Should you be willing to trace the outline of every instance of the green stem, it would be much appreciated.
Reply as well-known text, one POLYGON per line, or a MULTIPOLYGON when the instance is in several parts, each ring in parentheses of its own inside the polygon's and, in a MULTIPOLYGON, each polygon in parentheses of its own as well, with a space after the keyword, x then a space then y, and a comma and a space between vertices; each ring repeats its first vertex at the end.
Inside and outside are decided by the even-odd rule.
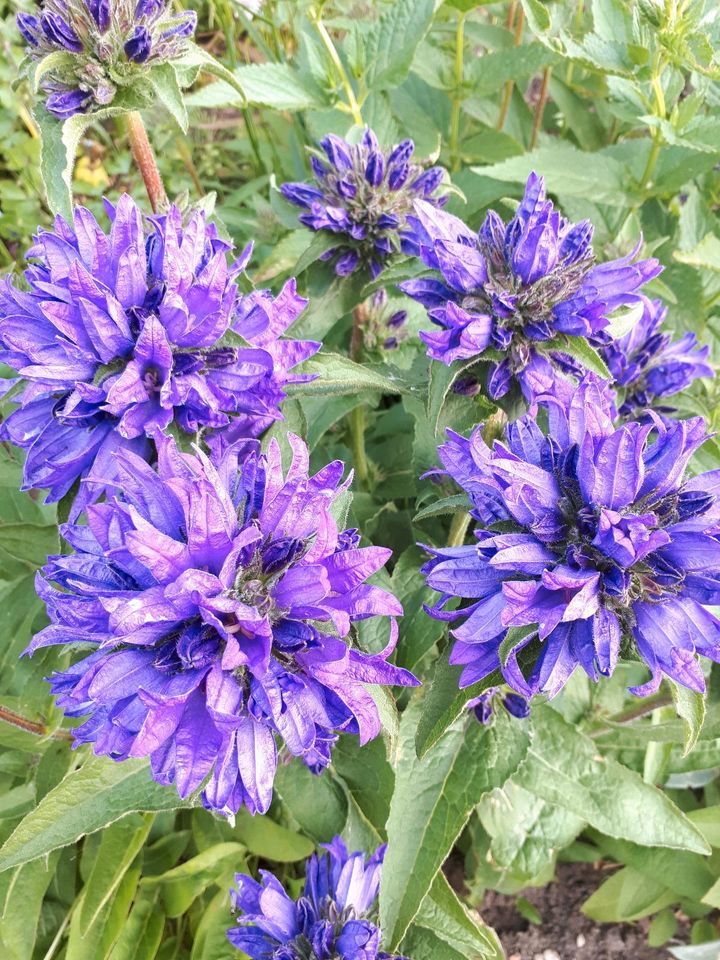
MULTIPOLYGON (((666 116, 666 104, 661 80, 664 64, 662 58, 658 57, 654 65, 651 83, 655 96, 655 114, 660 120, 664 120, 666 116)), ((658 127, 653 131, 651 148, 641 180, 640 187, 641 191, 645 190, 650 182, 656 166, 662 144, 662 130, 658 127)))
POLYGON ((169 203, 153 150, 148 138, 147 133, 141 115, 138 111, 131 111, 126 116, 126 123, 130 147, 135 162, 143 178, 152 209, 154 213, 164 210, 168 207, 169 203))
POLYGON ((456 32, 455 63, 454 77, 455 85, 452 103, 450 143, 450 150, 451 170, 459 170, 460 162, 459 140, 461 111, 463 96, 464 50, 464 29, 467 12, 460 12, 458 16, 456 32))
POLYGON ((347 100, 347 108, 353 118, 354 123, 359 126, 364 126, 361 110, 351 83, 330 35, 321 18, 320 12, 316 10, 311 10, 309 15, 317 30, 337 73, 347 100))
POLYGON ((447 543, 447 547, 455 547, 463 545, 471 519, 470 513, 465 509, 454 512, 447 543))
POLYGON ((360 404, 350 412, 349 419, 354 466, 358 489, 364 491, 369 490, 369 467, 365 448, 366 408, 364 404, 360 404))
MULTIPOLYGON (((512 29, 514 23, 515 27, 513 40, 514 46, 518 46, 521 42, 524 23, 524 10, 521 6, 517 14, 517 19, 515 22, 516 6, 515 0, 510 6, 506 25, 508 29, 512 29)), ((501 132, 506 121, 512 97, 514 81, 510 80, 505 86, 503 98, 501 105, 499 117, 496 129, 501 132)))
POLYGON ((536 146, 542 124, 543 116, 548 97, 548 89, 551 70, 549 67, 544 70, 539 98, 535 111, 533 126, 531 137, 530 146, 531 151, 536 146))

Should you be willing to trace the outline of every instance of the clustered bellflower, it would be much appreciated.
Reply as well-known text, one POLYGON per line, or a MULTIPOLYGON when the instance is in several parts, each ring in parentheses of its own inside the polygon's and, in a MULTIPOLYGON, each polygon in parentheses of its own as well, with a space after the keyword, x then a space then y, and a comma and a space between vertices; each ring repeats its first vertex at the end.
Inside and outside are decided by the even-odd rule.
POLYGON ((18 28, 26 42, 28 56, 35 61, 41 61, 50 54, 63 55, 43 76, 42 85, 47 94, 46 107, 51 114, 63 120, 75 114, 109 106, 120 88, 133 82, 151 66, 176 59, 184 54, 196 27, 197 15, 192 11, 173 13, 171 4, 163 0, 44 0, 39 14, 19 13, 17 17, 18 28))
POLYGON ((597 264, 592 246, 593 227, 587 220, 574 224, 564 219, 546 198, 543 178, 531 173, 527 182, 524 197, 513 217, 506 225, 495 211, 489 211, 478 235, 457 218, 422 200, 415 201, 414 235, 424 264, 440 273, 440 277, 417 278, 400 284, 402 290, 425 306, 437 330, 421 333, 429 357, 449 365, 455 361, 484 360, 491 362, 486 385, 488 395, 495 401, 518 388, 529 402, 550 388, 558 372, 577 365, 562 351, 568 347, 567 335, 594 342, 609 323, 609 315, 618 308, 638 302, 638 289, 661 271, 657 259, 635 260, 636 250, 624 258, 597 264))
POLYGON ((668 310, 659 300, 651 301, 643 298, 643 310, 640 317, 627 334, 617 339, 610 339, 601 351, 613 377, 615 387, 624 389, 624 397, 618 411, 621 416, 638 416, 651 407, 663 413, 673 413, 674 407, 656 403, 683 390, 698 378, 714 376, 714 370, 708 362, 709 346, 699 346, 694 332, 687 332, 679 340, 673 341, 670 333, 661 330, 668 310))
POLYGON ((403 610, 394 596, 365 581, 385 564, 391 551, 377 547, 360 547, 357 530, 338 530, 332 507, 350 483, 341 481, 345 466, 337 460, 309 477, 307 446, 290 434, 293 457, 287 472, 283 470, 279 445, 273 439, 266 456, 246 444, 228 446, 213 464, 204 454, 181 454, 171 437, 158 438, 158 471, 126 449, 117 452, 119 496, 87 508, 87 525, 65 525, 61 531, 75 553, 50 558, 37 581, 38 594, 46 603, 51 623, 34 638, 29 651, 49 645, 87 643, 92 651, 64 672, 51 676, 51 688, 68 716, 86 718, 73 732, 77 744, 91 743, 95 752, 119 760, 149 756, 153 775, 160 783, 175 783, 182 798, 204 785, 203 800, 207 807, 233 814, 243 805, 263 814, 270 805, 279 742, 317 773, 329 763, 331 747, 339 733, 356 734, 363 744, 380 732, 378 711, 366 684, 416 685, 414 676, 386 661, 398 635, 395 619, 403 610), (355 622, 375 617, 389 617, 391 639, 383 652, 371 655, 358 650, 350 639, 355 622))
POLYGON ((41 231, 28 255, 31 264, 24 274, 27 290, 6 279, 0 286, 0 359, 19 373, 20 407, 2 424, 2 437, 27 450, 23 488, 49 488, 49 500, 59 500, 81 477, 84 482, 75 503, 78 512, 115 478, 116 453, 125 448, 152 459, 152 436, 172 425, 189 434, 203 433, 211 444, 257 436, 277 418, 286 383, 306 379, 289 371, 320 348, 317 343, 278 339, 306 305, 290 279, 276 299, 267 290, 241 295, 237 280, 250 255, 250 246, 232 266, 227 258, 230 247, 198 211, 183 225, 179 209, 146 220, 132 199, 124 194, 116 207, 106 204, 112 227, 106 234, 86 208, 75 208, 73 228, 58 216, 54 231, 41 231))
POLYGON ((415 145, 408 138, 389 150, 382 150, 374 133, 367 128, 360 143, 354 146, 332 133, 319 142, 325 157, 311 156, 311 163, 315 183, 285 183, 280 188, 287 200, 306 211, 299 216, 300 222, 314 230, 328 232, 336 236, 337 242, 320 259, 333 261, 337 276, 346 276, 359 269, 367 269, 374 278, 379 275, 389 258, 400 251, 415 255, 418 250, 408 223, 415 199, 422 198, 431 209, 442 205, 444 198, 436 196, 445 174, 440 166, 424 170, 421 165, 411 163, 415 145))
POLYGON ((612 674, 619 656, 637 657, 647 664, 652 679, 631 691, 641 696, 656 691, 664 675, 696 692, 705 689, 698 653, 720 662, 720 621, 704 607, 720 603, 720 470, 685 478, 687 463, 706 437, 702 418, 668 422, 651 413, 646 421, 613 426, 603 388, 589 374, 579 386, 538 400, 548 413, 546 434, 529 414, 508 427, 506 441, 487 446, 478 427, 468 440, 453 433, 439 451, 445 469, 471 497, 474 518, 480 522, 473 545, 431 550, 432 558, 424 569, 429 585, 442 595, 430 614, 456 622, 451 662, 464 665, 460 685, 473 685, 499 668, 510 687, 523 696, 557 694, 578 665, 594 680, 612 674), (501 665, 500 648, 510 628, 519 628, 507 661, 501 665), (447 602, 459 596, 465 604, 460 610, 446 611, 447 602), (517 658, 522 649, 532 665, 523 671, 517 658))
POLYGON ((302 896, 296 901, 292 900, 272 873, 261 870, 262 883, 245 874, 236 874, 237 889, 232 892, 233 905, 237 913, 237 925, 227 932, 232 944, 253 960, 404 960, 381 951, 381 933, 375 921, 376 906, 385 847, 381 847, 366 860, 365 854, 360 852, 349 854, 342 838, 336 837, 325 846, 326 854, 311 856, 306 864, 306 879, 302 896))

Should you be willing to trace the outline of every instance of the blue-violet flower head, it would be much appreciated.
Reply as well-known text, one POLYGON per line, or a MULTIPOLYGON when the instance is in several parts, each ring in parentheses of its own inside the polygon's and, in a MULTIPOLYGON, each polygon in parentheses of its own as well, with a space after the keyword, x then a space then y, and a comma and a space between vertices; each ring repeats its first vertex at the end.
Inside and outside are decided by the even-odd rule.
POLYGON ((76 513, 102 492, 105 482, 114 480, 115 454, 126 448, 153 459, 152 435, 173 425, 191 436, 202 430, 211 445, 259 435, 279 414, 285 384, 304 378, 289 371, 316 351, 320 344, 279 339, 305 306, 291 279, 276 298, 264 290, 242 296, 237 280, 250 255, 250 246, 232 266, 226 258, 231 247, 198 211, 183 225, 179 210, 147 220, 129 196, 124 194, 116 207, 107 206, 112 228, 106 234, 88 210, 76 207, 73 228, 58 216, 54 231, 41 231, 28 255, 31 264, 24 273, 27 290, 6 281, 0 285, 0 359, 19 373, 20 407, 2 424, 2 437, 27 450, 23 488, 49 488, 49 500, 61 499, 81 477, 85 481, 76 500, 76 513))
POLYGON ((237 888, 232 891, 233 906, 237 913, 237 925, 227 932, 232 944, 253 960, 404 960, 381 951, 381 933, 376 923, 378 894, 385 847, 381 847, 368 858, 361 851, 350 854, 341 838, 335 837, 331 843, 324 845, 326 853, 312 855, 307 862, 304 890, 298 900, 292 900, 272 873, 261 870, 261 883, 244 874, 236 874, 237 888))
POLYGON ((620 338, 608 341, 601 351, 614 379, 614 385, 624 390, 624 399, 618 410, 621 416, 639 416, 650 407, 665 413, 674 413, 674 407, 657 403, 688 388, 697 378, 714 376, 714 368, 708 363, 709 346, 699 346, 694 332, 687 332, 677 340, 673 341, 671 333, 662 329, 668 310, 659 300, 652 301, 643 298, 642 315, 629 332, 620 338))
POLYGON ((50 54, 56 54, 56 63, 42 76, 42 86, 47 95, 46 106, 49 112, 63 121, 74 114, 110 106, 119 88, 134 84, 153 66, 177 59, 185 53, 196 26, 197 16, 193 11, 173 12, 172 5, 164 0, 44 0, 37 14, 18 13, 17 25, 26 43, 26 51, 31 60, 41 61, 50 54))
POLYGON ((360 143, 354 146, 331 133, 319 142, 324 155, 311 157, 314 183, 284 183, 281 190, 286 199, 303 209, 299 221, 314 230, 328 232, 336 237, 337 243, 324 253, 321 259, 333 261, 337 275, 346 276, 359 269, 367 269, 376 278, 392 256, 400 252, 416 255, 418 248, 408 227, 408 216, 413 213, 413 202, 420 197, 431 209, 442 205, 444 198, 437 195, 445 173, 439 166, 428 169, 411 162, 415 144, 407 139, 389 150, 382 150, 373 131, 367 128, 360 143))
POLYGON ((468 440, 452 433, 439 452, 447 473, 466 491, 473 505, 471 516, 480 523, 472 545, 429 550, 433 557, 424 568, 429 586, 442 594, 430 615, 456 622, 451 662, 464 665, 460 683, 465 688, 499 670, 510 687, 523 696, 556 695, 579 665, 593 681, 612 674, 621 652, 644 660, 651 672, 650 682, 632 689, 638 696, 656 691, 664 675, 698 692, 705 688, 697 653, 720 662, 720 621, 704 607, 720 603, 720 470, 686 478, 687 463, 706 438, 704 420, 664 421, 652 413, 645 421, 613 426, 603 388, 589 375, 574 389, 538 400, 547 413, 547 433, 529 414, 507 427, 506 441, 487 446, 478 427, 468 440), (500 647, 512 628, 511 649, 501 662, 500 647), (450 599, 460 597, 462 609, 445 610, 450 599))
POLYGON ((574 224, 564 219, 546 198, 543 178, 532 173, 527 182, 524 197, 513 217, 506 225, 495 211, 489 211, 478 235, 457 218, 419 199, 415 204, 417 217, 411 220, 422 261, 441 276, 418 278, 399 284, 403 291, 424 305, 437 330, 421 333, 429 357, 449 365, 458 360, 489 360, 490 367, 485 388, 493 400, 521 392, 530 403, 538 395, 550 389, 557 372, 568 368, 563 355, 575 337, 593 342, 609 321, 609 315, 620 306, 636 303, 640 286, 661 272, 657 259, 634 261, 636 250, 626 257, 597 265, 591 242, 594 228, 587 220, 574 224))
POLYGON ((233 814, 243 805, 264 814, 271 800, 278 742, 317 773, 330 763, 330 751, 338 733, 357 734, 362 744, 380 733, 378 711, 366 684, 416 685, 414 676, 386 661, 398 636, 395 618, 403 610, 394 596, 364 581, 386 563, 391 551, 378 547, 360 547, 357 530, 339 531, 332 509, 351 481, 341 482, 345 466, 337 460, 310 477, 307 446, 289 434, 294 457, 286 472, 275 440, 263 456, 255 440, 228 447, 212 462, 203 454, 180 454, 172 437, 158 437, 158 470, 127 449, 117 452, 119 496, 88 508, 86 525, 64 525, 61 533, 76 552, 50 558, 37 580, 38 595, 46 602, 51 624, 34 637, 28 652, 48 645, 91 644, 92 652, 49 680, 58 704, 69 716, 86 718, 73 732, 77 744, 91 743, 95 752, 117 760, 150 756, 152 774, 160 783, 175 783, 182 798, 204 786, 203 799, 207 807, 233 814), (390 639, 386 650, 373 655, 359 651, 353 641, 355 623, 373 617, 389 617, 390 639))

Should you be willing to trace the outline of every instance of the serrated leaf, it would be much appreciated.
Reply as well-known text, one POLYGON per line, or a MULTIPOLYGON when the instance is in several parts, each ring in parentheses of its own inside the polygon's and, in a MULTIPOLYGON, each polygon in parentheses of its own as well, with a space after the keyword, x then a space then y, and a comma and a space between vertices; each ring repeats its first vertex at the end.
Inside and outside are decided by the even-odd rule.
POLYGON ((364 78, 369 90, 380 90, 399 85, 407 76, 416 50, 431 25, 435 7, 435 0, 396 0, 368 32, 364 39, 366 69, 364 78))
POLYGON ((184 134, 188 130, 188 115, 176 68, 170 63, 160 63, 152 68, 148 73, 147 78, 161 104, 168 110, 184 134))
POLYGON ((307 241, 309 238, 309 243, 295 264, 292 272, 294 276, 297 276, 314 263, 326 252, 337 246, 338 241, 336 236, 325 231, 321 231, 309 236, 310 231, 304 231, 307 241))
POLYGON ((413 518, 414 522, 440 515, 453 514, 458 509, 469 507, 468 497, 464 494, 459 494, 439 499, 418 511, 413 518))
POLYGON ((69 845, 83 836, 111 824, 129 812, 170 810, 189 805, 179 799, 173 787, 165 787, 151 779, 148 762, 128 759, 117 764, 107 758, 92 756, 78 769, 68 774, 20 823, 0 850, 0 871, 41 857, 55 849, 69 845))
POLYGON ((605 362, 595 348, 582 336, 566 335, 553 342, 555 347, 580 362, 584 368, 596 374, 604 380, 612 381, 612 376, 605 362))
POLYGON ((414 703, 404 713, 401 722, 396 770, 396 784, 387 825, 388 847, 380 888, 380 919, 386 947, 393 950, 401 942, 433 883, 438 872, 474 808, 486 792, 504 783, 517 769, 527 752, 529 740, 525 725, 500 714, 492 726, 484 727, 473 720, 461 720, 446 731, 434 751, 420 760, 415 753, 415 740, 419 709, 414 703))
POLYGON ((691 251, 674 251, 673 256, 677 261, 696 267, 716 272, 720 271, 720 238, 709 232, 691 251))
POLYGON ((705 718, 706 704, 704 695, 677 683, 673 679, 668 678, 675 708, 679 717, 684 721, 685 737, 683 756, 687 756, 691 752, 698 740, 705 718))
POLYGON ((564 720, 558 712, 545 704, 532 708, 533 741, 524 764, 513 780, 521 787, 585 819, 595 828, 611 837, 628 840, 643 846, 658 846, 704 854, 711 850, 701 833, 675 804, 659 790, 643 781, 639 775, 613 759, 601 756, 592 740, 564 720))
POLYGON ((394 378, 369 366, 357 363, 339 354, 323 352, 308 360, 300 368, 302 373, 315 375, 317 379, 307 383, 291 385, 287 388, 289 395, 316 396, 342 396, 353 395, 360 391, 370 391, 393 394, 402 394, 410 391, 399 378, 394 378))
MULTIPOLYGON (((285 64, 264 63, 238 67, 232 73, 225 68, 223 73, 214 72, 220 79, 204 86, 186 98, 186 107, 195 108, 243 106, 242 96, 233 83, 237 83, 242 89, 250 105, 263 106, 279 110, 301 110, 323 105, 319 102, 317 91, 306 86, 297 71, 285 64)), ((208 71, 208 61, 201 61, 200 66, 208 71)))

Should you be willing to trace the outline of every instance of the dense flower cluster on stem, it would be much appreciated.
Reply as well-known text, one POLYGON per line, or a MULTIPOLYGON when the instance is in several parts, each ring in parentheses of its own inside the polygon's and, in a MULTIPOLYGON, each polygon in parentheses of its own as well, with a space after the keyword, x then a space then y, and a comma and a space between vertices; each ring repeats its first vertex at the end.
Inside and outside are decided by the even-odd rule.
POLYGON ((261 883, 244 874, 236 874, 237 889, 231 893, 239 924, 227 932, 230 941, 252 960, 404 960, 381 951, 381 933, 374 919, 385 847, 380 847, 368 860, 362 852, 349 854, 341 838, 335 837, 322 856, 314 855, 307 861, 305 886, 301 897, 296 901, 291 899, 273 874, 261 870, 261 883))
POLYGON ((568 358, 573 336, 593 343, 608 324, 610 314, 618 308, 638 302, 640 287, 661 271, 656 259, 635 261, 635 251, 624 258, 598 264, 591 245, 593 226, 587 221, 573 224, 563 218, 546 198, 543 178, 531 173, 523 198, 514 216, 506 225, 494 211, 489 211, 478 235, 458 219, 421 200, 416 202, 415 238, 424 264, 440 272, 440 278, 418 278, 401 283, 402 290, 425 306, 437 330, 421 333, 431 358, 447 364, 475 359, 490 361, 486 387, 489 397, 497 401, 515 388, 529 400, 550 389, 557 374, 577 362, 568 358))
POLYGON ((279 415, 286 383, 306 379, 289 371, 319 349, 319 344, 279 339, 305 306, 291 279, 276 298, 264 290, 242 296, 237 280, 251 254, 248 246, 235 264, 228 265, 229 246, 200 212, 192 214, 184 226, 178 209, 146 220, 128 194, 114 207, 107 204, 112 229, 105 233, 88 210, 76 207, 73 228, 58 216, 54 231, 40 232, 27 258, 32 262, 24 274, 27 290, 7 280, 0 287, 0 359, 20 374, 17 381, 6 381, 4 386, 22 385, 21 405, 2 426, 2 437, 27 450, 23 488, 50 488, 49 500, 61 499, 79 478, 86 479, 75 502, 78 511, 115 478, 116 453, 125 449, 152 458, 152 436, 172 425, 189 434, 205 433, 212 444, 257 436, 279 415))
POLYGON ((620 655, 641 658, 650 669, 652 679, 632 691, 640 695, 656 691, 664 675, 696 691, 705 689, 698 653, 720 662, 720 621, 703 606, 720 603, 720 470, 693 477, 684 476, 689 459, 707 437, 702 418, 667 423, 651 413, 645 421, 613 426, 607 400, 600 386, 589 377, 564 397, 548 396, 538 401, 547 411, 547 434, 530 415, 508 426, 506 441, 487 446, 479 428, 468 439, 452 434, 439 451, 446 470, 471 497, 474 518, 480 522, 473 545, 433 550, 425 571, 429 585, 442 594, 432 615, 457 622, 451 662, 465 665, 460 682, 465 687, 500 669, 507 683, 521 695, 556 694, 579 665, 592 680, 611 675, 620 655), (453 596, 466 604, 454 612, 444 609, 453 596), (513 628, 501 661, 500 648, 513 628))
POLYGON ((18 13, 18 27, 27 45, 27 52, 32 60, 41 61, 52 53, 56 60, 42 78, 42 86, 47 94, 46 107, 51 114, 61 119, 96 108, 107 107, 112 103, 119 89, 130 84, 150 66, 178 58, 184 54, 195 29, 197 16, 193 11, 174 12, 167 0, 44 0, 38 14, 18 13))
POLYGON ((407 222, 416 199, 421 198, 433 209, 444 202, 437 194, 444 176, 444 170, 438 166, 423 171, 422 166, 411 162, 415 144, 407 139, 388 151, 381 148, 374 133, 367 128, 359 144, 353 145, 331 133, 320 142, 324 157, 312 156, 311 162, 315 183, 284 183, 280 189, 287 200, 304 209, 299 221, 314 230, 330 232, 338 241, 320 259, 333 260, 337 275, 346 276, 358 269, 367 269, 376 278, 390 257, 399 252, 414 254, 418 251, 407 222))
POLYGON ((87 718, 73 731, 77 743, 91 743, 96 753, 119 759, 150 756, 153 776, 162 783, 175 782, 182 798, 204 785, 203 799, 208 807, 232 813, 245 804, 252 812, 268 810, 276 765, 276 739, 316 772, 328 764, 337 733, 357 734, 363 744, 380 732, 378 712, 366 684, 415 685, 415 677, 386 661, 398 635, 394 617, 403 612, 394 596, 365 581, 386 563, 390 550, 360 546, 357 530, 338 530, 332 507, 348 486, 341 461, 331 463, 313 477, 308 475, 308 450, 302 441, 289 434, 294 459, 284 473, 279 446, 272 440, 267 456, 229 446, 214 465, 203 455, 180 454, 171 438, 158 438, 158 471, 129 451, 117 453, 119 497, 88 507, 88 526, 66 525, 61 532, 75 553, 50 558, 36 584, 52 623, 35 637, 29 651, 48 645, 88 643, 94 650, 50 681, 59 705, 70 716, 87 718), (352 646, 353 624, 377 616, 390 618, 390 640, 385 651, 370 656, 352 646))
POLYGON ((656 402, 672 396, 685 389, 698 378, 714 376, 714 370, 708 362, 709 346, 699 346, 694 333, 688 332, 674 342, 670 333, 662 330, 667 311, 660 300, 650 301, 643 297, 643 310, 640 317, 628 333, 618 339, 610 339, 602 349, 603 356, 613 377, 614 385, 624 391, 624 398, 619 408, 620 416, 638 416, 650 407, 664 413, 673 413, 673 407, 656 402))

